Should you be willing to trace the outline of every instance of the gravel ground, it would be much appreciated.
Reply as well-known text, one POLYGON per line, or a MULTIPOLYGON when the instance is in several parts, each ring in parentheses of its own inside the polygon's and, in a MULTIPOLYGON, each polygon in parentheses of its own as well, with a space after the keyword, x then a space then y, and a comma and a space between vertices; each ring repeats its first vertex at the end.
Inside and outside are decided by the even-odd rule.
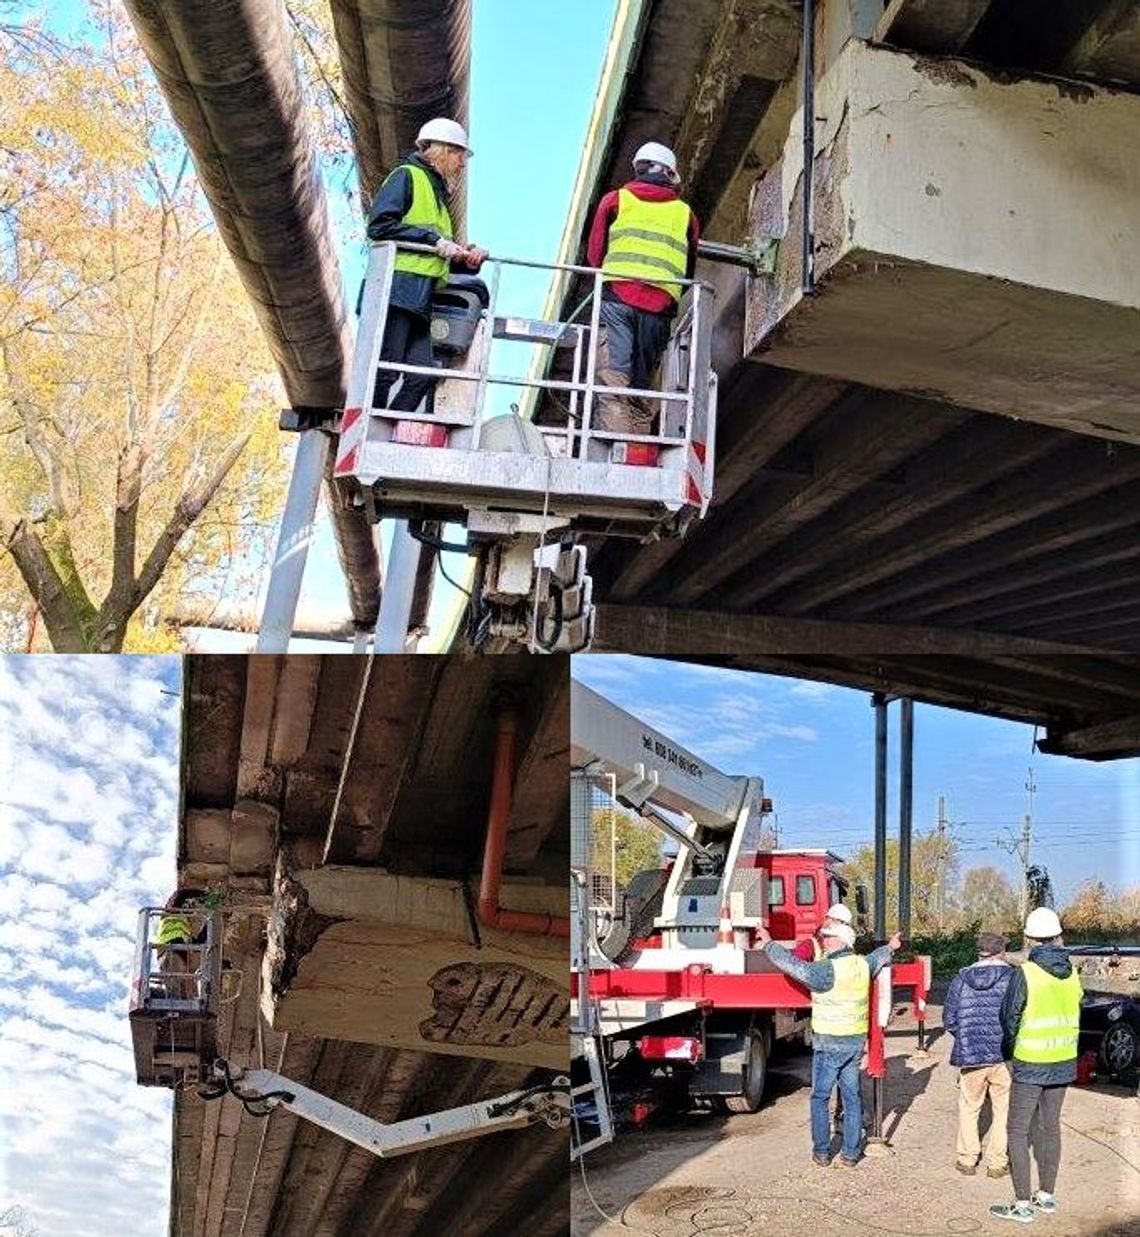
MULTIPOLYGON (((725 1117, 701 1111, 657 1122, 645 1129, 619 1133, 616 1143, 591 1153, 585 1164, 588 1189, 613 1222, 604 1221, 591 1206, 577 1165, 572 1176, 573 1237, 611 1237, 638 1232, 653 1237, 756 1237, 777 1232, 814 1237, 845 1237, 857 1233, 921 1237, 1023 1230, 1028 1227, 990 1219, 986 1207, 1012 1198, 1010 1178, 964 1177, 953 1167, 957 1104, 956 1071, 948 1065, 951 1039, 940 1031, 940 1005, 928 1008, 928 1025, 933 1031, 928 1058, 915 1058, 913 1022, 900 1018, 889 1035, 884 1130, 890 1150, 879 1158, 866 1157, 857 1168, 817 1167, 811 1161, 808 1128, 809 1053, 793 1052, 772 1061, 765 1107, 756 1115, 725 1117)), ((1140 1237, 1140 1101, 1126 1088, 1105 1082, 1069 1090, 1064 1109, 1062 1165, 1057 1187, 1058 1213, 1034 1222, 1042 1237, 1140 1237)))

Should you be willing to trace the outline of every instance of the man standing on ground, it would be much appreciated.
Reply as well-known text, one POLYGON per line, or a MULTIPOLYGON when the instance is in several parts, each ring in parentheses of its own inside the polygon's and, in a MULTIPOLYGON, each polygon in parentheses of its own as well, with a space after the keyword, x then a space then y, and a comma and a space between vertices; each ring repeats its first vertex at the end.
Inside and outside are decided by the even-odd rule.
MULTIPOLYGON (((604 277, 595 375, 599 385, 648 389, 669 338, 671 326, 683 290, 676 281, 694 277, 700 228, 694 212, 678 195, 679 178, 675 153, 659 142, 647 142, 638 149, 633 158, 635 179, 603 197, 595 213, 587 245, 588 265, 603 268, 604 277)), ((605 394, 596 398, 594 426, 604 431, 634 434, 652 434, 656 411, 648 401, 605 394)), ((625 451, 611 452, 620 462, 625 460, 625 451)))
POLYGON ((763 928, 758 935, 767 958, 780 970, 812 992, 811 1032, 813 1053, 812 1068, 811 1127, 814 1162, 821 1167, 831 1164, 829 1106, 831 1094, 838 1084, 843 1106, 843 1140, 840 1164, 853 1168, 861 1159, 862 1129, 862 1107, 860 1091, 860 1068, 868 1031, 871 982, 902 943, 896 934, 888 943, 864 957, 854 953, 855 929, 842 923, 821 929, 825 958, 807 963, 773 941, 763 928))
POLYGON ((1005 938, 993 933, 983 933, 977 938, 979 961, 960 970, 951 983, 943 1010, 943 1026, 955 1038, 949 1064, 959 1067, 959 1117, 956 1168, 965 1175, 975 1175, 980 1156, 979 1115, 988 1093, 993 1111, 987 1149, 987 1176, 997 1179, 1008 1172, 1007 1139, 1006 1131, 1011 1083, 1010 1072, 1003 1055, 1002 1002, 1014 971, 1005 958, 1005 938))
MULTIPOLYGON (((380 360, 429 367, 435 364, 430 329, 432 296, 436 287, 446 283, 450 269, 478 270, 488 253, 477 246, 455 243, 447 193, 458 185, 467 161, 471 154, 465 129, 452 119, 436 118, 420 127, 415 152, 406 156, 385 179, 372 201, 366 233, 371 241, 399 241, 432 246, 436 253, 397 251, 380 360)), ((380 370, 373 394, 373 406, 413 412, 435 385, 435 378, 380 370), (390 389, 402 375, 403 383, 391 404, 386 403, 390 389)))
POLYGON ((1007 1056, 1011 1057, 1012 1084, 1008 1120, 1009 1157, 1015 1198, 1013 1203, 990 1206, 990 1215, 1023 1223, 1033 1222, 1038 1211, 1049 1216, 1056 1212, 1054 1192, 1061 1156, 1060 1116, 1067 1086, 1075 1080, 1082 986, 1063 946, 1061 923, 1053 910, 1041 906, 1029 913, 1024 930, 1028 959, 1014 970, 1002 1003, 1001 1018, 1007 1056), (1040 1189, 1031 1193, 1030 1125, 1037 1116, 1035 1143, 1040 1189))

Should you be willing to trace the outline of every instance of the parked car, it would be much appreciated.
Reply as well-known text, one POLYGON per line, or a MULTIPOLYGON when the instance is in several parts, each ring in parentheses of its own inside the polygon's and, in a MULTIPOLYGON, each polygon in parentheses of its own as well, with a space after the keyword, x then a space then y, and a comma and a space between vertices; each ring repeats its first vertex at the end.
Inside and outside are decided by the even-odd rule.
POLYGON ((1087 992, 1082 1002, 1080 1030, 1079 1052, 1095 1051, 1101 1067, 1107 1074, 1121 1074, 1140 1064, 1140 999, 1130 995, 1087 992))

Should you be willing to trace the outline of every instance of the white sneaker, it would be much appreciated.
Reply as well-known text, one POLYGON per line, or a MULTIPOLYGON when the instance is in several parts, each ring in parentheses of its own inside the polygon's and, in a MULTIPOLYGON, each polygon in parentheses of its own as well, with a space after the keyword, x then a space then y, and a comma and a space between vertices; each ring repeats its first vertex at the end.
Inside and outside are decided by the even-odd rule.
POLYGON ((1057 1205, 1054 1195, 1048 1193, 1043 1191, 1038 1191, 1032 1195, 1031 1203, 1033 1207, 1044 1214, 1050 1215, 1055 1213, 1057 1209, 1057 1205))

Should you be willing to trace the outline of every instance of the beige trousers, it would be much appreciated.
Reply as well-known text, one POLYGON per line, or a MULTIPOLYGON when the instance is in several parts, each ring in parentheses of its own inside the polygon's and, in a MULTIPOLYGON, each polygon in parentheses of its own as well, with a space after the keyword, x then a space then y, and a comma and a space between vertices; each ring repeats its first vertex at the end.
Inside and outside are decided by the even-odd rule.
POLYGON ((982 1152, 979 1134, 979 1116, 987 1095, 991 1098, 992 1120, 986 1151, 987 1168, 1004 1169, 1008 1163, 1007 1140, 1007 1120, 1010 1100, 1011 1078, 1007 1064, 1001 1063, 989 1066, 961 1069, 959 1081, 959 1121, 957 1143, 957 1159, 961 1164, 975 1166, 982 1152))

